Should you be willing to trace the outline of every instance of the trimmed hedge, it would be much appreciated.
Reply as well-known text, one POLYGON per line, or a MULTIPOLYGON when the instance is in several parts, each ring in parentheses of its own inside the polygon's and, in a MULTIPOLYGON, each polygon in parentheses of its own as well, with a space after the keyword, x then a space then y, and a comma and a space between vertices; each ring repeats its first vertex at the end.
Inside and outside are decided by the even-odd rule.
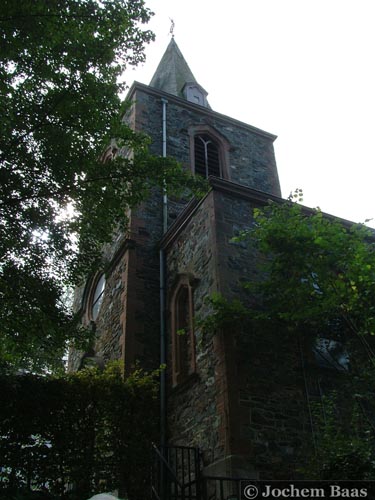
POLYGON ((158 430, 157 377, 137 372, 123 381, 118 365, 112 365, 101 373, 95 369, 89 369, 59 378, 26 375, 0 378, 1 388, 0 423, 0 498, 17 498, 16 493, 22 490, 37 490, 56 498, 84 499, 97 492, 119 489, 121 494, 126 495, 131 499, 145 498, 145 492, 149 491, 150 465, 150 443, 156 438, 158 430))

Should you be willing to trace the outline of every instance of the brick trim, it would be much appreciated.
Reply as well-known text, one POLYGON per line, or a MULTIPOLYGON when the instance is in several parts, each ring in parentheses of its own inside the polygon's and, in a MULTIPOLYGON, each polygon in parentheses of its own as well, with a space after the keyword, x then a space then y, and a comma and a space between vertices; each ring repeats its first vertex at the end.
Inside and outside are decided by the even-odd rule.
POLYGON ((185 379, 196 372, 196 354, 194 328, 194 310, 193 295, 194 291, 193 287, 195 282, 195 278, 187 274, 181 274, 171 296, 170 304, 171 318, 172 355, 172 383, 173 387, 185 381, 185 379), (184 354, 181 350, 181 339, 177 332, 178 322, 178 314, 177 310, 179 294, 183 289, 187 289, 188 311, 188 322, 190 346, 190 353, 186 353, 190 361, 188 368, 188 373, 183 374, 181 365, 184 354))
POLYGON ((216 129, 211 126, 207 124, 201 124, 197 125, 194 125, 188 128, 189 141, 190 149, 190 168, 192 173, 195 174, 195 137, 201 134, 206 134, 210 136, 218 143, 219 148, 219 158, 221 171, 223 179, 230 179, 229 160, 229 156, 230 144, 225 137, 220 134, 216 129))

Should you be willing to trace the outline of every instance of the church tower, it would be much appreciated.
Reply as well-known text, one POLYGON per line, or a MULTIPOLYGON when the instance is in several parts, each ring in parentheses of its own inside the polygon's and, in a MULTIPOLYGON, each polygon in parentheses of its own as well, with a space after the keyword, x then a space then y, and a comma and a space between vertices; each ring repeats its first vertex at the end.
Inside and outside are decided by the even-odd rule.
MULTIPOLYGON (((132 129, 146 133, 151 139, 150 149, 153 154, 175 157, 186 170, 209 179, 210 190, 202 200, 163 199, 162 193, 157 193, 130 214, 129 232, 121 235, 103 251, 104 267, 76 294, 76 305, 82 312, 83 322, 95 324, 96 341, 93 351, 85 355, 104 363, 111 359, 122 359, 126 370, 131 370, 137 365, 153 370, 166 361, 165 384, 162 394, 166 407, 166 438, 169 444, 202 449, 205 474, 244 477, 275 477, 281 463, 290 460, 297 436, 295 416, 304 406, 294 379, 288 379, 287 387, 292 403, 285 405, 276 382, 269 398, 264 395, 266 379, 275 374, 252 356, 251 368, 235 331, 219 331, 205 337, 196 322, 212 312, 206 299, 216 293, 228 299, 240 298, 243 293, 242 283, 255 279, 254 255, 231 238, 250 226, 253 207, 263 206, 270 199, 279 200, 280 190, 273 145, 274 135, 212 110, 208 102, 207 92, 194 76, 173 37, 149 85, 134 82, 127 97, 131 104, 126 119, 132 129), (165 344, 165 359, 160 359, 160 337, 165 344), (294 419, 293 431, 287 427, 290 418, 294 419)), ((84 361, 77 353, 70 358, 71 369, 78 369, 84 361)))
MULTIPOLYGON (((275 136, 212 110, 207 102, 207 93, 195 78, 173 37, 149 85, 134 82, 126 99, 132 104, 125 118, 132 129, 146 133, 151 139, 150 149, 152 154, 172 156, 194 174, 229 182, 233 186, 251 188, 271 195, 280 196, 280 189, 273 147, 275 136)), ((157 247, 166 229, 163 225, 163 202, 161 196, 157 195, 130 214, 129 234, 118 235, 117 240, 103 250, 104 273, 100 269, 76 295, 76 309, 81 310, 84 323, 94 323, 98 341, 92 355, 105 361, 121 357, 129 369, 137 362, 149 368, 157 366, 159 355, 155 340, 158 336, 150 331, 159 323, 159 262, 157 247)), ((168 227, 178 224, 176 219, 187 202, 172 198, 168 200, 168 227)), ((81 362, 78 356, 71 356, 70 364, 72 369, 77 369, 81 362)))
POLYGON ((166 104, 166 153, 181 162, 185 168, 199 175, 214 176, 280 197, 280 189, 273 148, 275 136, 212 110, 208 103, 206 90, 198 83, 173 38, 158 66, 149 86, 134 83, 127 98, 133 102, 132 126, 147 133, 152 139, 151 151, 156 154, 163 154, 162 143, 163 139, 162 120, 163 103, 166 104))

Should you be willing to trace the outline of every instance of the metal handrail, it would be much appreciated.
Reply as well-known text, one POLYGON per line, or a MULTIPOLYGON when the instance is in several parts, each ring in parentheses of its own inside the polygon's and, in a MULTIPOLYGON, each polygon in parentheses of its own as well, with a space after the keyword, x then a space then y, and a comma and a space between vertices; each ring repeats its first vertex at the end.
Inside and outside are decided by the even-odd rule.
POLYGON ((161 500, 159 495, 155 487, 153 486, 151 486, 151 489, 152 493, 156 496, 157 500, 161 500))
POLYGON ((153 442, 152 444, 154 450, 159 457, 162 461, 166 467, 168 471, 171 475, 174 481, 181 489, 181 491, 184 487, 184 486, 178 479, 175 474, 173 470, 170 466, 169 464, 160 452, 156 445, 153 442))
MULTIPOLYGON (((208 488, 211 485, 215 488, 218 500, 224 500, 227 498, 240 498, 241 494, 240 489, 240 485, 241 481, 247 481, 250 479, 242 477, 218 476, 213 475, 203 476, 201 469, 195 470, 195 478, 191 480, 190 472, 188 480, 185 483, 185 478, 179 479, 177 475, 178 473, 174 471, 166 456, 163 456, 163 451, 159 449, 153 442, 152 444, 160 465, 165 471, 166 477, 170 485, 174 485, 175 491, 167 494, 167 497, 175 500, 182 500, 186 499, 193 500, 207 500, 208 488)), ((164 495, 156 488, 152 487, 153 497, 156 500, 165 500, 164 495)), ((163 450, 177 449, 184 450, 198 450, 195 448, 184 446, 164 446, 163 450)))

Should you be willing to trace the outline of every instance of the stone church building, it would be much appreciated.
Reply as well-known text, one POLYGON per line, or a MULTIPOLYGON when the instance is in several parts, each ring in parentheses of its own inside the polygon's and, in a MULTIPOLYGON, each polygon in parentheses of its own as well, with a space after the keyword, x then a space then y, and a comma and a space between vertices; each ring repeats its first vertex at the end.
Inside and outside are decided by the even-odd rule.
POLYGON ((205 89, 198 83, 175 42, 173 37, 149 85, 135 82, 127 95, 131 105, 125 119, 134 130, 146 133, 151 139, 152 154, 173 156, 194 174, 209 178, 210 190, 200 201, 167 198, 157 193, 130 214, 129 230, 105 249, 103 268, 77 291, 75 301, 85 324, 95 323, 96 342, 92 352, 83 357, 73 352, 69 361, 71 369, 79 369, 87 355, 103 362, 112 359, 122 359, 126 370, 132 370, 136 365, 149 369, 158 368, 161 363, 166 365, 162 394, 166 407, 165 440, 171 446, 200 447, 203 473, 212 476, 271 479, 296 477, 296 463, 302 448, 305 434, 310 432, 305 381, 298 349, 279 340, 264 339, 261 344, 239 338, 235 328, 203 335, 195 320, 205 318, 212 310, 206 298, 218 293, 229 300, 243 295, 243 283, 256 279, 255 255, 244 245, 233 241, 233 236, 250 226, 253 209, 280 198, 281 194, 273 146, 275 135, 212 110, 205 89))

